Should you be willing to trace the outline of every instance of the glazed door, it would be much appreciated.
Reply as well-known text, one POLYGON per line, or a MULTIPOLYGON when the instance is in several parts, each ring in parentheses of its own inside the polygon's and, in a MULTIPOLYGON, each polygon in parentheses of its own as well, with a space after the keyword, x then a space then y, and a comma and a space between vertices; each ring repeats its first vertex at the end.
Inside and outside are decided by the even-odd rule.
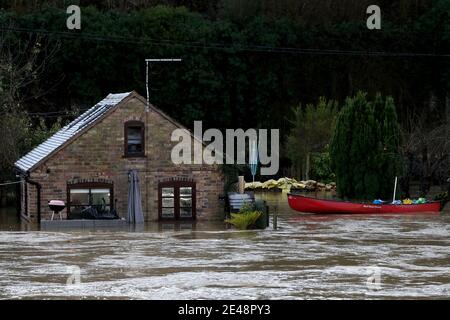
POLYGON ((190 220, 195 219, 196 209, 196 200, 195 198, 196 194, 195 183, 184 181, 171 181, 167 182, 161 182, 159 185, 159 220, 190 220))

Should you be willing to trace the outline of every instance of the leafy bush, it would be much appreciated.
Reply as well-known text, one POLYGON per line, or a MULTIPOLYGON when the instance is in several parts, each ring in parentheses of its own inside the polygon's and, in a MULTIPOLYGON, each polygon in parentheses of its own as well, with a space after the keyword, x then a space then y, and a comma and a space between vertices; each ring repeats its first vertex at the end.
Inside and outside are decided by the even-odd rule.
POLYGON ((292 120, 289 120, 292 126, 290 133, 287 140, 288 149, 287 154, 297 171, 300 175, 297 174, 297 178, 301 178, 305 180, 309 180, 313 169, 320 170, 322 168, 315 168, 316 163, 314 161, 313 154, 325 152, 330 140, 333 130, 335 119, 337 115, 338 105, 336 101, 332 100, 327 100, 322 96, 315 105, 309 104, 304 107, 300 105, 292 110, 292 120))
POLYGON ((436 195, 433 199, 433 200, 442 202, 441 203, 441 211, 450 201, 450 192, 446 191, 448 192, 443 192, 436 195))
POLYGON ((326 183, 330 182, 335 181, 335 175, 331 169, 331 165, 330 156, 327 149, 326 152, 320 153, 311 153, 311 172, 310 174, 312 179, 318 181, 326 183))
POLYGON ((252 229, 255 225, 258 220, 261 216, 263 212, 258 210, 255 210, 253 204, 246 204, 240 209, 239 213, 231 213, 231 218, 225 220, 225 222, 231 224, 238 229, 245 230, 252 229))
POLYGON ((448 202, 450 199, 450 194, 447 192, 443 192, 438 194, 433 198, 433 200, 438 201, 440 201, 444 203, 448 202))
POLYGON ((262 212, 258 211, 248 211, 250 212, 240 213, 231 213, 231 218, 224 221, 231 224, 237 228, 237 229, 246 230, 251 229, 259 218, 261 216, 262 212))

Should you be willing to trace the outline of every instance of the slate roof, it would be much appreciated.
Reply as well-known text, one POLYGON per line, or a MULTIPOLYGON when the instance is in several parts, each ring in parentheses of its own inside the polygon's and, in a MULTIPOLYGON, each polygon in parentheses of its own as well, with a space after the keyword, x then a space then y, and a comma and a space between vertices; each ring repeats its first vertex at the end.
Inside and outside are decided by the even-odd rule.
POLYGON ((92 125, 94 123, 109 110, 114 107, 131 94, 132 92, 126 93, 110 94, 104 99, 89 109, 67 125, 61 129, 45 141, 36 147, 16 162, 15 163, 16 167, 25 172, 30 170, 43 160, 49 156, 64 144, 74 137, 78 133, 88 126, 92 125))

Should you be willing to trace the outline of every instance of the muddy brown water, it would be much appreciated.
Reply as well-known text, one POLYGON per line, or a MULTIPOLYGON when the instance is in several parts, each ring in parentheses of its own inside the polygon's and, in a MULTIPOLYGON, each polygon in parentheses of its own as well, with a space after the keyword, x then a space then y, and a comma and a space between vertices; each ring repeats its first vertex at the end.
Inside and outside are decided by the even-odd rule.
POLYGON ((163 224, 152 223, 139 228, 110 230, 106 229, 40 230, 35 226, 18 221, 12 210, 0 208, 0 299, 220 299, 412 299, 417 298, 450 299, 450 215, 424 216, 317 216, 297 214, 288 207, 285 193, 264 193, 257 196, 269 202, 271 211, 279 213, 278 230, 240 231, 225 228, 223 223, 163 224))

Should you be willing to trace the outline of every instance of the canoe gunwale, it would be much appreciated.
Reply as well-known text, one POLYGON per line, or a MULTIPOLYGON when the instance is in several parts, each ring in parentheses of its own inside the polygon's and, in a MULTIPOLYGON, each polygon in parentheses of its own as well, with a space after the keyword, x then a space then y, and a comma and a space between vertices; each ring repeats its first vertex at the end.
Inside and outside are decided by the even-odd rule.
POLYGON ((393 203, 378 204, 358 202, 354 202, 339 200, 323 199, 319 199, 302 195, 289 193, 287 196, 289 205, 292 209, 300 212, 320 214, 392 214, 439 213, 442 209, 442 203, 439 201, 432 201, 421 204, 391 204, 393 203))
MULTIPOLYGON (((371 203, 367 202, 368 203, 362 202, 352 202, 352 201, 336 199, 337 200, 331 199, 320 199, 313 197, 306 196, 299 194, 292 193, 288 193, 287 196, 291 196, 305 198, 318 201, 325 201, 343 203, 353 204, 360 205, 369 205, 384 206, 384 205, 401 206, 422 205, 420 204, 394 204, 390 203, 376 204, 371 203)), ((428 204, 438 203, 442 202, 440 201, 432 200, 422 204, 428 204)))

